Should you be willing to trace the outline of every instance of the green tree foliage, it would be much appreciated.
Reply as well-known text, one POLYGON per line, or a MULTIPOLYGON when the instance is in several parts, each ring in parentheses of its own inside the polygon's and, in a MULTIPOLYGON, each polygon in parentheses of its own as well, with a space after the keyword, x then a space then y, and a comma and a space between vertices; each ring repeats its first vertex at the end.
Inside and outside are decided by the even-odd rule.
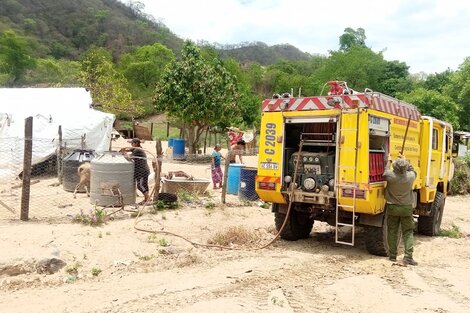
POLYGON ((238 62, 233 59, 224 60, 224 66, 231 74, 235 76, 238 83, 239 99, 237 102, 240 112, 240 116, 237 120, 233 120, 230 125, 217 125, 223 128, 226 126, 239 126, 243 129, 248 128, 259 128, 261 116, 261 108, 260 104, 262 99, 260 95, 256 93, 252 87, 252 81, 253 77, 250 76, 251 72, 243 70, 238 62))
POLYGON ((470 66, 470 57, 467 57, 464 61, 459 67, 459 70, 454 73, 450 75, 450 83, 444 87, 444 93, 450 97, 460 105, 461 110, 462 114, 460 114, 460 124, 461 130, 470 131, 470 66))
POLYGON ((132 53, 124 55, 121 60, 121 67, 124 74, 128 81, 139 88, 143 92, 150 90, 153 92, 157 82, 161 77, 166 65, 176 58, 175 57, 172 51, 166 47, 158 43, 155 44, 143 46, 137 49, 132 53))
POLYGON ((43 85, 60 87, 58 86, 79 86, 80 84, 79 78, 80 74, 80 63, 75 61, 59 60, 51 58, 45 59, 37 59, 37 66, 32 70, 28 72, 25 78, 25 83, 28 85, 43 85))
POLYGON ((405 62, 395 61, 385 61, 385 70, 383 76, 380 80, 378 88, 379 91, 388 95, 395 97, 399 93, 406 93, 410 92, 413 88, 413 83, 409 76, 409 71, 408 73, 409 66, 405 62))
POLYGON ((42 51, 40 57, 44 58, 50 56, 56 58, 63 58, 78 60, 81 54, 94 46, 104 47, 110 51, 115 59, 123 53, 129 52, 136 47, 158 42, 175 51, 179 51, 183 41, 171 32, 167 27, 150 16, 143 13, 144 7, 142 3, 137 1, 95 0, 65 0, 61 1, 53 0, 1 0, 0 19, 6 28, 16 29, 20 33, 37 39, 42 51))
POLYGON ((353 45, 349 49, 342 51, 336 51, 330 52, 330 56, 325 62, 322 67, 311 76, 312 86, 315 94, 319 94, 327 81, 334 80, 346 81, 349 87, 362 92, 366 87, 375 90, 380 90, 380 81, 383 80, 386 68, 386 64, 381 53, 375 53, 369 48, 357 45, 353 45))
POLYGON ((341 50, 347 50, 354 46, 357 46, 366 47, 365 42, 366 37, 364 28, 357 28, 357 31, 349 27, 345 29, 343 34, 339 37, 340 49, 341 50))
POLYGON ((6 31, 0 34, 0 73, 3 73, 7 75, 6 84, 9 86, 19 85, 28 70, 34 68, 36 64, 36 59, 33 54, 30 44, 26 38, 18 35, 12 31, 6 31))
POLYGON ((241 113, 237 104, 239 97, 235 77, 224 68, 222 62, 218 60, 211 62, 206 61, 201 54, 201 50, 190 41, 186 41, 183 47, 181 60, 175 60, 167 67, 161 80, 157 85, 154 101, 157 111, 167 112, 168 116, 176 118, 184 124, 183 130, 191 153, 195 153, 203 132, 211 125, 227 124, 241 113))
POLYGON ((141 107, 131 101, 131 95, 127 89, 127 82, 123 75, 115 69, 110 53, 106 50, 102 48, 93 48, 86 53, 81 63, 81 69, 80 78, 82 83, 90 90, 93 100, 95 106, 105 111, 113 113, 121 117, 133 117, 141 113, 141 107))
POLYGON ((451 98, 433 90, 427 90, 423 88, 417 88, 410 93, 403 96, 403 100, 416 105, 421 114, 434 117, 451 123, 454 129, 459 129, 459 119, 460 109, 458 104, 451 98))
POLYGON ((439 73, 432 74, 427 76, 423 84, 424 88, 428 89, 429 90, 434 90, 439 92, 443 92, 445 86, 449 84, 450 82, 451 76, 453 72, 449 69, 446 70, 446 71, 439 73))

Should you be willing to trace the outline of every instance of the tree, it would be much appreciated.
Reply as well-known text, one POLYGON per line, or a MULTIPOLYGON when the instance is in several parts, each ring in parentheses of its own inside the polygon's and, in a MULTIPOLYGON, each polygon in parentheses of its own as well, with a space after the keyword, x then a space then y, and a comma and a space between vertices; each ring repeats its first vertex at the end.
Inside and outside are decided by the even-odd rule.
POLYGON ((24 80, 26 84, 31 85, 46 84, 50 86, 79 86, 80 63, 75 61, 59 60, 51 58, 45 59, 38 59, 37 64, 34 70, 30 70, 25 77, 24 80))
POLYGON ((354 46, 357 46, 366 47, 365 42, 366 37, 364 28, 359 28, 355 30, 349 27, 344 30, 343 36, 342 34, 339 38, 340 48, 340 50, 347 50, 354 46))
POLYGON ((184 124, 183 129, 190 153, 195 153, 200 141, 202 133, 211 125, 217 125, 227 123, 237 117, 240 111, 237 102, 239 98, 235 77, 226 70, 220 60, 216 59, 211 62, 206 61, 203 57, 199 48, 190 41, 186 41, 183 47, 181 60, 173 60, 166 69, 161 80, 157 85, 154 101, 156 109, 167 113, 169 117, 174 117, 184 124))
POLYGON ((467 57, 461 65, 460 65, 458 70, 450 76, 450 83, 444 87, 444 93, 456 101, 460 106, 462 114, 460 114, 460 125, 462 129, 466 131, 470 131, 470 114, 467 112, 470 112, 470 57, 467 57))
POLYGON ((379 83, 378 90, 379 91, 388 95, 395 97, 397 93, 407 93, 412 91, 413 87, 413 83, 409 76, 409 66, 405 62, 395 61, 385 61, 385 68, 384 72, 383 77, 379 79, 379 83))
POLYGON ((157 82, 161 77, 166 65, 176 58, 171 50, 161 44, 157 43, 156 44, 144 46, 139 48, 132 53, 127 54, 122 57, 121 66, 124 74, 128 81, 132 84, 139 87, 140 91, 145 91, 149 89, 153 92, 157 82))
POLYGON ((0 34, 0 72, 3 72, 9 76, 8 85, 13 86, 19 83, 19 82, 25 75, 28 70, 34 68, 36 64, 36 60, 26 38, 18 36, 12 31, 6 31, 0 34))
POLYGON ((314 92, 318 94, 321 92, 322 88, 327 81, 334 80, 346 81, 349 87, 361 92, 366 88, 370 88, 378 91, 380 86, 379 82, 384 76, 386 64, 381 53, 376 53, 369 48, 356 45, 344 51, 338 51, 330 52, 330 56, 325 62, 322 67, 311 76, 312 84, 315 88, 314 92))
POLYGON ((422 115, 432 116, 451 123, 454 129, 460 129, 459 119, 460 109, 457 103, 451 98, 433 90, 427 90, 423 88, 417 88, 410 93, 402 96, 404 101, 414 104, 418 109, 422 115))
POLYGON ((141 109, 136 103, 132 103, 131 99, 131 95, 127 89, 127 82, 121 73, 115 70, 110 53, 106 50, 102 48, 91 48, 85 55, 81 63, 81 69, 80 78, 82 83, 90 90, 94 105, 101 108, 105 111, 110 112, 122 117, 133 117, 141 113, 141 109))
POLYGON ((426 77, 426 79, 424 82, 424 86, 426 89, 433 90, 441 92, 443 92, 444 87, 450 83, 451 76, 453 72, 449 69, 446 70, 446 71, 439 73, 432 74, 426 77))

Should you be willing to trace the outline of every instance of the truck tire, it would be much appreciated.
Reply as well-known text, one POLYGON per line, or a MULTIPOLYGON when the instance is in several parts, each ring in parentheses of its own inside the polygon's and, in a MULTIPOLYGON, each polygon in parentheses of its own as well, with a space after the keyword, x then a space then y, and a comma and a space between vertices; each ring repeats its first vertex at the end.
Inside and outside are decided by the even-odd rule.
POLYGON ((364 226, 365 240, 366 249, 370 254, 380 256, 388 256, 388 243, 387 239, 388 235, 387 230, 387 219, 385 215, 383 223, 381 227, 372 226, 368 225, 364 226))
POLYGON ((418 216, 418 233, 429 236, 435 236, 439 234, 443 213, 445 202, 445 195, 441 192, 437 192, 433 202, 431 206, 431 216, 418 216))
MULTIPOLYGON (((289 219, 280 235, 281 239, 292 241, 308 238, 313 226, 314 221, 310 219, 308 215, 294 211, 290 212, 289 219)), ((278 232, 281 228, 286 217, 286 214, 277 212, 275 214, 275 223, 276 229, 278 232)))

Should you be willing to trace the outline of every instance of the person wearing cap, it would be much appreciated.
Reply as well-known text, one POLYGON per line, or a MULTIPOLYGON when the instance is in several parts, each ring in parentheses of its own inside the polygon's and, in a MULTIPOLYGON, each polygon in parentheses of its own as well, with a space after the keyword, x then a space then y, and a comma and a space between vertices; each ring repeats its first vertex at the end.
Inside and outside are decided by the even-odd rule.
POLYGON ((403 259, 403 263, 409 265, 415 265, 419 264, 413 258, 413 248, 414 242, 413 233, 414 229, 413 208, 413 184, 417 175, 410 163, 401 155, 392 163, 392 170, 388 169, 384 172, 383 176, 387 184, 385 189, 386 209, 387 218, 389 259, 394 262, 397 260, 397 250, 400 226, 404 242, 405 254, 403 259))
POLYGON ((120 152, 131 152, 130 157, 134 164, 134 179, 138 190, 142 192, 145 199, 137 204, 144 204, 148 202, 149 198, 149 194, 148 177, 150 173, 149 167, 148 167, 146 154, 141 146, 141 142, 139 138, 135 138, 131 140, 131 148, 122 148, 120 152))

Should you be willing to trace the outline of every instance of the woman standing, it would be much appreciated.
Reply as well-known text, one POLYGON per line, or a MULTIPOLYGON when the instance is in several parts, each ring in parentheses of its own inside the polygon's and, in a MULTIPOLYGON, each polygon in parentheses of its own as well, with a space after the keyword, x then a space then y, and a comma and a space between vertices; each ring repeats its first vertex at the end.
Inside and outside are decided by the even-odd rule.
POLYGON ((215 189, 222 188, 223 174, 221 167, 221 159, 223 158, 225 159, 220 152, 221 148, 220 144, 216 144, 212 153, 212 160, 211 171, 212 175, 213 187, 215 189))

